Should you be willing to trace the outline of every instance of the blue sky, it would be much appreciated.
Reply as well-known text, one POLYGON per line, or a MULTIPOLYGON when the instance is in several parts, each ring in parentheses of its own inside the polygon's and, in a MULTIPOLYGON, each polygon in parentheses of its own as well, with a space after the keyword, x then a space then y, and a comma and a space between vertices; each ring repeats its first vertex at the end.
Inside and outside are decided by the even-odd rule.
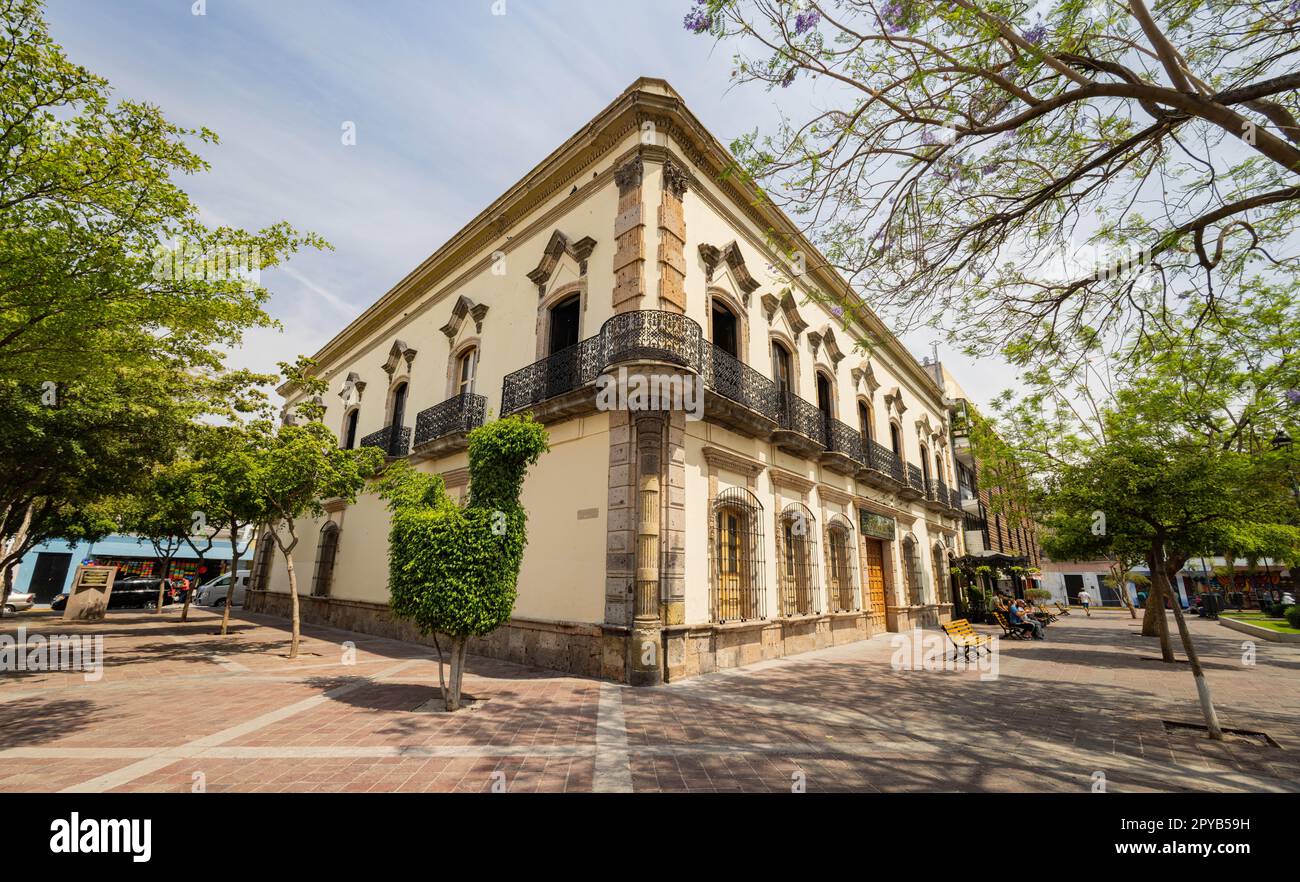
MULTIPOLYGON (((108 78, 120 96, 156 102, 177 124, 213 128, 222 142, 203 151, 213 170, 183 183, 211 222, 256 228, 281 219, 326 236, 335 251, 299 254, 286 268, 262 276, 274 296, 269 308, 285 330, 253 332, 230 363, 272 371, 276 360, 313 352, 640 76, 665 77, 723 143, 752 128, 769 129, 777 119, 777 100, 794 112, 812 96, 798 87, 777 94, 750 87, 730 89, 731 50, 681 27, 690 0, 375 0, 205 0, 205 15, 193 15, 194 0, 46 0, 51 31, 73 60, 108 78), (341 144, 342 125, 355 122, 356 146, 341 144)), ((940 354, 975 400, 985 401, 1012 383, 1004 366, 974 365, 940 346, 940 354)), ((915 354, 929 354, 933 331, 905 338, 915 354)))

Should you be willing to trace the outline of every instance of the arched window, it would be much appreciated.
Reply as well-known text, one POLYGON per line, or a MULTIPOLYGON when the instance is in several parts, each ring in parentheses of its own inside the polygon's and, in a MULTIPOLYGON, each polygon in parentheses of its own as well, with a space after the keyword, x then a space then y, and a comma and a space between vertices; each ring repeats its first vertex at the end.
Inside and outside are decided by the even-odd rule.
POLYGON ((553 355, 578 343, 580 331, 581 295, 576 293, 549 308, 549 322, 548 355, 553 355))
POLYGON ((346 415, 344 419, 344 423, 342 447, 349 450, 356 448, 359 413, 359 408, 353 407, 346 415))
POLYGON ((734 357, 739 357, 739 324, 736 316, 728 306, 714 297, 711 302, 712 342, 716 346, 734 357))
POLYGON ((938 603, 943 604, 950 603, 948 554, 942 544, 936 543, 932 556, 933 575, 935 587, 935 594, 938 603))
POLYGON ((816 580, 816 556, 813 536, 815 522, 810 511, 803 504, 791 503, 781 513, 779 543, 781 554, 782 615, 807 615, 820 613, 819 592, 816 580))
POLYGON ((337 552, 339 528, 335 522, 327 522, 321 529, 317 551, 315 570, 312 586, 312 596, 319 597, 329 597, 337 552))
POLYGON ((863 401, 858 401, 858 416, 860 427, 860 431, 865 440, 874 440, 873 417, 872 411, 869 405, 863 401))
POLYGON ((761 505, 749 491, 739 488, 728 488, 720 493, 714 503, 714 535, 711 547, 713 558, 713 573, 711 607, 713 621, 718 622, 757 620, 766 617, 765 602, 764 567, 762 558, 761 505))
POLYGON ((932 477, 928 447, 923 442, 920 446, 920 463, 922 470, 924 480, 927 488, 931 485, 932 477))
POLYGON ((478 347, 470 347, 458 356, 456 364, 456 381, 455 394, 460 395, 473 393, 475 389, 475 384, 478 356, 478 347))
POLYGON ((891 449, 900 460, 904 460, 901 430, 896 422, 890 421, 890 433, 891 449))
POLYGON ((852 525, 843 515, 835 514, 826 525, 827 540, 829 609, 834 612, 854 611, 860 608, 857 597, 854 561, 855 549, 852 525))
POLYGON ((915 541, 910 535, 903 539, 903 561, 904 575, 910 604, 914 606, 925 605, 924 586, 922 568, 915 541))
POLYGON ((833 384, 829 377, 820 370, 816 372, 817 406, 825 418, 829 419, 835 417, 834 405, 833 384))
POLYGON ((257 547, 257 564, 254 574, 255 589, 264 591, 269 589, 272 561, 275 549, 275 541, 273 535, 268 531, 263 536, 257 547))
POLYGON ((773 381, 782 392, 788 392, 792 391, 793 378, 792 373, 792 361, 790 351, 779 341, 773 340, 771 344, 772 368, 773 381))
POLYGON ((393 389, 390 398, 390 414, 389 425, 396 427, 405 426, 405 413, 408 396, 408 383, 402 382, 393 389))

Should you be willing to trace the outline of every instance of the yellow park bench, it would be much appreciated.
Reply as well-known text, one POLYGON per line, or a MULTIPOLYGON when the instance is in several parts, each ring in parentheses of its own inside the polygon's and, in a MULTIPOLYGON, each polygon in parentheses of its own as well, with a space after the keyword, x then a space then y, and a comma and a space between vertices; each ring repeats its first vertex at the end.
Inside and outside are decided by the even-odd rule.
POLYGON ((960 619, 951 622, 942 624, 943 629, 954 646, 954 654, 952 658, 956 659, 959 651, 969 658, 969 652, 972 648, 976 649, 977 657, 981 648, 988 650, 993 638, 975 632, 969 621, 965 619, 960 619))

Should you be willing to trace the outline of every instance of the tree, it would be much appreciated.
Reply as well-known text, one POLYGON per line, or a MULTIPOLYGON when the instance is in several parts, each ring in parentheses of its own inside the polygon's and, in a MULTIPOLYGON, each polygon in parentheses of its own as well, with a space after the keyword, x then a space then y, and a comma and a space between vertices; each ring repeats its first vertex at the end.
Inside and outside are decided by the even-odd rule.
POLYGON ((196 427, 191 442, 192 456, 201 466, 205 477, 202 483, 207 526, 227 531, 231 542, 230 579, 219 635, 228 635, 231 602, 239 573, 239 563, 250 542, 240 548, 240 536, 249 529, 265 522, 267 515, 257 476, 259 468, 263 461, 271 426, 264 418, 244 422, 232 422, 222 425, 196 427))
POLYGON ((313 399, 328 388, 328 383, 306 373, 315 363, 301 356, 295 364, 280 363, 285 379, 306 396, 306 400, 295 408, 292 421, 285 421, 261 449, 255 480, 261 508, 267 515, 270 532, 285 561, 288 576, 291 605, 292 637, 289 658, 297 658, 300 639, 300 623, 298 585, 293 553, 298 544, 297 520, 306 517, 320 517, 325 499, 341 499, 352 504, 367 481, 384 463, 384 454, 379 448, 340 449, 337 437, 320 420, 324 410, 318 399, 313 399))
POLYGON ((1233 308, 1240 281, 1263 269, 1287 279, 1300 261, 1294 229, 1300 209, 1299 8, 1295 3, 1252 0, 1047 0, 694 0, 684 27, 735 47, 732 76, 736 83, 802 89, 799 114, 765 135, 753 132, 733 142, 739 173, 765 186, 763 195, 801 219, 830 262, 903 324, 950 322, 945 330, 973 352, 1010 345, 1016 358, 1067 356, 1097 335, 1143 333, 1181 314, 1233 308))
POLYGON ((69 60, 50 36, 38 0, 8 0, 0 5, 0 258, 0 374, 15 381, 60 383, 127 366, 164 363, 215 368, 220 362, 218 347, 236 345, 244 328, 273 324, 262 308, 268 297, 259 275, 302 247, 329 247, 322 239, 276 222, 257 233, 203 225, 198 208, 172 178, 206 172, 208 165, 189 144, 215 145, 218 137, 206 128, 186 129, 169 122, 157 106, 130 100, 114 102, 108 82, 69 60))
POLYGON ((440 691, 448 712, 460 708, 465 656, 469 637, 486 635, 509 620, 517 594, 516 585, 526 539, 526 514, 519 500, 527 470, 549 449, 545 430, 528 415, 500 419, 473 430, 469 436, 469 501, 463 508, 448 497, 441 477, 417 472, 404 461, 391 464, 372 489, 387 502, 392 514, 389 542, 389 574, 390 606, 397 617, 413 621, 425 635, 431 635, 438 650, 440 691), (439 632, 450 637, 450 684, 444 679, 443 654, 438 639, 439 632))
POLYGON ((1245 286, 1240 296, 1248 310, 1182 317, 1157 334, 1132 340, 1110 360, 1105 352, 1065 373, 1030 372, 1030 393, 1015 403, 1001 402, 1003 420, 1017 428, 1017 443, 1037 482, 1039 519, 1046 527, 1048 553, 1076 559, 1105 554, 1122 565, 1141 555, 1152 575, 1142 634, 1160 637, 1163 660, 1174 661, 1164 606, 1170 604, 1212 737, 1220 737, 1209 689, 1172 584, 1188 558, 1230 547, 1290 560, 1300 549, 1300 516, 1288 493, 1286 476, 1292 454, 1269 443, 1278 429, 1295 429, 1292 401, 1300 387, 1300 318, 1292 304, 1293 288, 1255 281, 1245 286))

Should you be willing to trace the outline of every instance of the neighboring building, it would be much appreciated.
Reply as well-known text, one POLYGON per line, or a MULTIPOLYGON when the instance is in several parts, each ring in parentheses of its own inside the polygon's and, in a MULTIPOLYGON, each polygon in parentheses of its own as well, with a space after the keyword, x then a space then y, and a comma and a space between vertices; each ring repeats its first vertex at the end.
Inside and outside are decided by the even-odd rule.
MULTIPOLYGON (((48 603, 55 595, 69 592, 78 565, 118 566, 118 579, 131 575, 173 577, 184 575, 192 581, 198 576, 200 582, 206 582, 229 571, 231 549, 228 538, 215 538, 211 552, 206 552, 202 563, 188 544, 183 544, 171 561, 170 569, 149 541, 135 536, 114 534, 92 543, 83 541, 72 543, 61 540, 53 540, 34 547, 23 557, 14 582, 15 590, 21 592, 31 591, 36 593, 36 603, 48 603)), ((250 549, 249 560, 254 552, 250 549)), ((248 566, 242 563, 241 570, 248 566)))
MULTIPOLYGON (((1094 605, 1124 607, 1123 600, 1115 584, 1110 562, 1105 560, 1083 561, 1055 561, 1044 558, 1042 564, 1041 586, 1051 592, 1054 600, 1064 604, 1076 604, 1079 591, 1086 589, 1091 597, 1094 605)), ((1130 603, 1136 604, 1138 588, 1131 582, 1126 582, 1125 587, 1128 592, 1130 603)))
MULTIPOLYGON (((947 570, 962 543, 945 405, 936 383, 781 212, 728 169, 734 161, 663 80, 641 79, 328 343, 314 358, 328 386, 326 419, 346 446, 374 445, 444 478, 451 494, 463 498, 468 480, 465 434, 489 416, 530 411, 547 424, 552 448, 529 473, 522 500, 530 516, 514 620, 470 649, 475 653, 639 684, 653 683, 937 622, 951 615, 947 570), (596 383, 625 369, 628 378, 665 378, 701 395, 702 411, 605 408, 596 383), (807 273, 790 271, 774 240, 803 255, 807 273), (835 303, 847 300, 864 326, 846 329, 835 303), (869 357, 852 349, 859 335, 877 340, 869 357)), ((388 515, 380 499, 364 493, 355 504, 330 503, 324 516, 298 525, 303 619, 410 639, 420 635, 389 615, 386 579, 388 515)), ((287 613, 287 576, 280 557, 264 552, 255 565, 249 608, 287 613)), ((300 394, 286 387, 287 411, 300 394)))
POLYGON ((1000 578, 981 577, 982 586, 1023 598, 1025 589, 1039 587, 1039 577, 1030 571, 1040 569, 1043 561, 1037 530, 1023 499, 1024 476, 1016 462, 982 463, 977 456, 971 434, 976 420, 983 420, 960 385, 938 360, 927 359, 924 365, 944 393, 950 410, 957 487, 963 512, 963 544, 966 556, 960 563, 967 571, 986 566, 1000 574, 1000 578))

